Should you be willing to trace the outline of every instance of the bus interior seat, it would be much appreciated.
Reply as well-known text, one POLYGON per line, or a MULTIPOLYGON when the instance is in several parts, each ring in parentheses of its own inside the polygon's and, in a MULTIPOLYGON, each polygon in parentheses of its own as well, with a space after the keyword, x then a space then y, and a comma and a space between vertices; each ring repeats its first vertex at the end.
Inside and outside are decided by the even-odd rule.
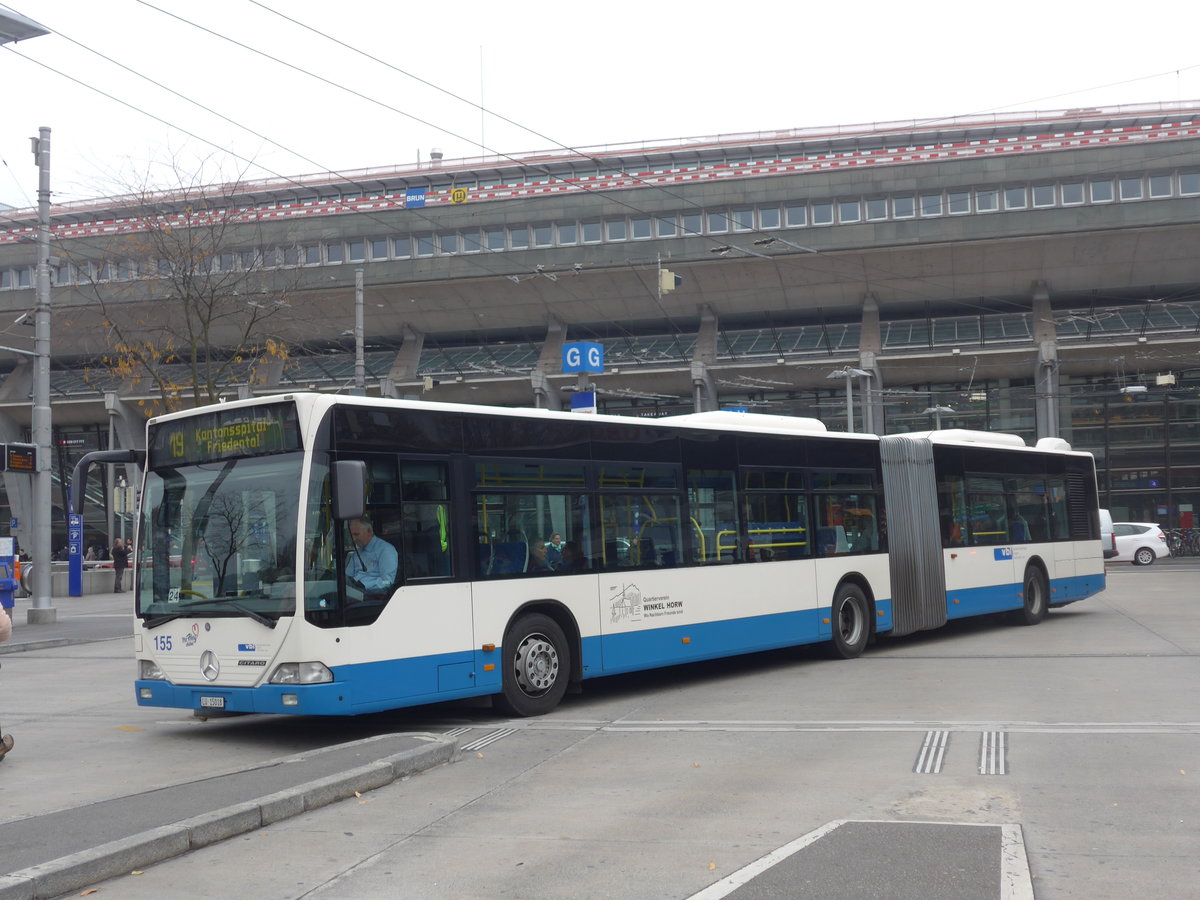
POLYGON ((850 549, 843 526, 821 526, 816 529, 817 537, 817 543, 822 555, 832 555, 848 553, 850 549))
POLYGON ((528 543, 524 541, 507 541, 495 543, 491 545, 490 559, 487 566, 487 574, 497 575, 522 573, 527 569, 529 553, 528 543))

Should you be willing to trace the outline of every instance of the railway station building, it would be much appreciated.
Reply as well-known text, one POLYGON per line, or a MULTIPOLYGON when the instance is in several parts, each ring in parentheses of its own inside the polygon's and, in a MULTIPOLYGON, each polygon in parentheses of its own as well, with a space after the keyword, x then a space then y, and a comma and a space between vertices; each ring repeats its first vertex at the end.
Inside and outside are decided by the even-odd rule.
MULTIPOLYGON (((313 389, 456 403, 569 408, 575 394, 594 394, 597 411, 628 416, 660 416, 722 408, 817 417, 832 429, 888 433, 946 428, 986 429, 1065 439, 1097 456, 1101 502, 1117 519, 1200 526, 1200 103, 1163 103, 775 131, 449 160, 434 152, 410 165, 215 186, 201 194, 168 191, 59 204, 51 207, 53 469, 56 508, 64 509, 71 467, 89 449, 138 446, 158 392, 150 381, 103 361, 112 351, 111 309, 150 321, 180 315, 167 260, 147 255, 146 233, 163 224, 209 234, 203 279, 240 286, 221 298, 228 312, 203 339, 219 354, 254 316, 281 352, 230 367, 227 398, 313 389), (578 341, 603 347, 604 371, 583 376, 563 372, 563 347, 578 341)), ((29 441, 37 210, 4 210, 0 241, 0 441, 29 441)), ((28 475, 8 472, 0 502, 20 540, 29 500, 28 475)), ((89 535, 115 536, 111 489, 88 497, 89 535)), ((55 544, 65 543, 65 529, 56 515, 55 544)))

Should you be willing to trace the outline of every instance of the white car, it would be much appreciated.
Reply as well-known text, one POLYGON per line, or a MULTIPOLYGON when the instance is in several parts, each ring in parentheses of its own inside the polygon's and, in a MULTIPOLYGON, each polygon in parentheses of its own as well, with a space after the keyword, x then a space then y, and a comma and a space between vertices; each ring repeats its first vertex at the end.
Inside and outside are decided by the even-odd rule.
POLYGON ((1117 562, 1131 562, 1135 565, 1151 565, 1158 557, 1170 557, 1170 552, 1166 537, 1160 526, 1154 523, 1113 523, 1113 532, 1117 555, 1108 561, 1117 562))

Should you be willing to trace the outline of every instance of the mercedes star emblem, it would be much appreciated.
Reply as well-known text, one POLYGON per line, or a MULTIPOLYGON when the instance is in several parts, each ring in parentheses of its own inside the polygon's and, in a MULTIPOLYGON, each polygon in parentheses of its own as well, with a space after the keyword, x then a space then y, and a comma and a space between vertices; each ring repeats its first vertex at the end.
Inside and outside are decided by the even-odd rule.
POLYGON ((200 659, 200 670, 203 677, 210 682, 215 681, 219 674, 220 666, 217 656, 211 650, 207 650, 202 655, 200 659))

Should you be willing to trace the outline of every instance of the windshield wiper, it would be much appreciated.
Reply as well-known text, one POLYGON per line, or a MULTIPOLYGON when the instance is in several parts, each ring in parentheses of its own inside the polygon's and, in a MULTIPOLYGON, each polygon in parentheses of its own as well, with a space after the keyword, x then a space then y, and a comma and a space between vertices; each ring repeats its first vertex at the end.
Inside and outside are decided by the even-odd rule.
POLYGON ((180 618, 182 614, 171 614, 154 617, 150 617, 143 620, 143 627, 148 628, 154 628, 180 618))
MULTIPOLYGON (((213 604, 227 604, 257 622, 272 629, 276 627, 278 620, 270 618, 241 603, 237 598, 223 597, 215 597, 194 600, 173 605, 180 609, 188 609, 213 604)), ((143 620, 144 627, 153 628, 182 617, 183 613, 171 613, 149 618, 143 620)))

